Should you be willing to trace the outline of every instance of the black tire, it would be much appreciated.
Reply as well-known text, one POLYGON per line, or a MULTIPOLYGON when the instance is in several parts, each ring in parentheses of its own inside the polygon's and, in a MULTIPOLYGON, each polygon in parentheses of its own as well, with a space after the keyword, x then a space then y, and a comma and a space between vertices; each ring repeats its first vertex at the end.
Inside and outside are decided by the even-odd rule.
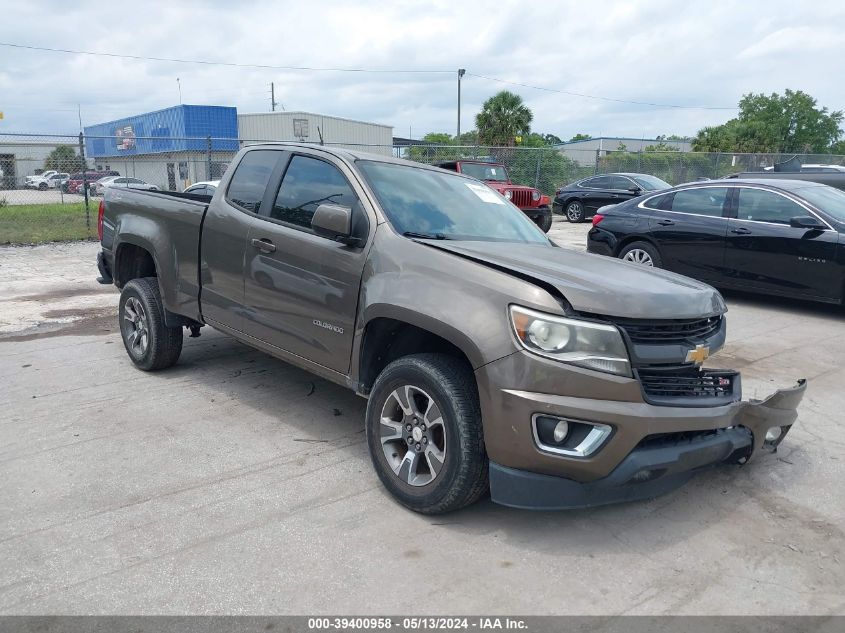
POLYGON ((119 325, 122 339, 128 355, 136 366, 145 371, 154 371, 170 367, 177 362, 181 352, 183 341, 182 327, 166 327, 164 320, 164 311, 160 295, 157 278, 153 277, 133 279, 123 287, 119 304, 119 325), (134 315, 142 315, 144 325, 141 331, 147 334, 146 345, 143 345, 143 335, 132 338, 132 332, 138 332, 137 320, 130 318, 134 315))
POLYGON ((541 230, 545 233, 548 233, 552 225, 552 218, 551 214, 539 217, 536 223, 541 230))
MULTIPOLYGON (((369 449, 376 472, 386 488, 401 504, 414 511, 426 514, 438 514, 454 511, 474 503, 489 490, 488 461, 484 445, 480 406, 475 379, 470 367, 463 360, 442 354, 427 353, 403 357, 389 364, 377 378, 369 398, 366 414, 366 430, 369 449), (414 485, 401 478, 388 461, 388 453, 401 474, 402 468, 397 462, 405 462, 395 451, 405 449, 408 455, 413 453, 413 446, 406 446, 400 437, 385 448, 382 442, 382 428, 389 433, 391 428, 381 423, 382 414, 391 404, 394 392, 403 390, 405 386, 424 391, 439 409, 443 434, 444 458, 440 469, 425 485, 414 485)), ((398 409, 400 430, 406 428, 402 411, 398 409)), ((419 457, 427 460, 427 453, 419 457)))
POLYGON ((38 189, 42 191, 46 191, 48 187, 47 183, 42 182, 38 184, 38 189))
POLYGON ((572 200, 566 204, 564 211, 564 215, 570 223, 579 223, 584 221, 585 217, 585 212, 583 204, 580 200, 572 200))
POLYGON ((643 265, 656 267, 657 268, 662 268, 662 259, 658 250, 654 245, 644 241, 637 241, 626 245, 619 253, 618 258, 624 260, 643 265), (638 255, 645 253, 652 262, 641 261, 638 255))

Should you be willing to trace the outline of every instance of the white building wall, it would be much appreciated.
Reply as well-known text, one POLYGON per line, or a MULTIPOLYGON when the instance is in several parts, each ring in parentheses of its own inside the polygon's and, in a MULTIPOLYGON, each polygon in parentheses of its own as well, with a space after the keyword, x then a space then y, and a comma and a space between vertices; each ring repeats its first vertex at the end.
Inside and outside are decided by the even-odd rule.
POLYGON ((392 156, 393 128, 390 126, 304 112, 272 112, 270 113, 238 114, 239 136, 244 144, 265 141, 298 141, 316 143, 322 142, 333 147, 338 147, 392 156), (299 134, 304 126, 295 124, 296 121, 307 121, 307 137, 299 134))

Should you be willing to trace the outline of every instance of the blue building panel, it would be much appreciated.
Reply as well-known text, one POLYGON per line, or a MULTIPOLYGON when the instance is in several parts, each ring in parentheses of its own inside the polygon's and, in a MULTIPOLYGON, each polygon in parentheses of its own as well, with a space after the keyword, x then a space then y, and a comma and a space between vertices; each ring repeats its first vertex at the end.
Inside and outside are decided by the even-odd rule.
POLYGON ((237 112, 235 107, 219 106, 180 105, 161 110, 91 126, 84 127, 87 155, 94 158, 115 157, 186 151, 207 151, 207 137, 212 136, 212 151, 235 151, 239 150, 237 112))

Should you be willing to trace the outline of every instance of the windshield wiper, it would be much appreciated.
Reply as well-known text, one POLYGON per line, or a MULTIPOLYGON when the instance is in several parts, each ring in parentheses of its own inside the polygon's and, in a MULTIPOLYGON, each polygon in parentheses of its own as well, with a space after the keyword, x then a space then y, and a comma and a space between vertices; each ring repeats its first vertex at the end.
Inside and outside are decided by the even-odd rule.
POLYGON ((407 231, 403 232, 403 236, 412 238, 427 239, 443 240, 447 240, 452 239, 442 233, 425 233, 419 232, 407 231))

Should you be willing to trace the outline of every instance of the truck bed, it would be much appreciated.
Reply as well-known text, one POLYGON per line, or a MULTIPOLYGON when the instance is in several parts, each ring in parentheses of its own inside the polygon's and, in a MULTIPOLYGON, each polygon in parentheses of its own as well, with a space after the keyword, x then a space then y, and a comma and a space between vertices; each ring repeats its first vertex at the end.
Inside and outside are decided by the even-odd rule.
POLYGON ((156 256, 156 270, 159 271, 162 300, 168 311, 194 319, 200 319, 199 297, 199 257, 201 226, 212 196, 115 188, 107 188, 104 197, 103 235, 102 244, 112 270, 115 271, 115 258, 122 248, 132 245, 143 248, 156 256))

